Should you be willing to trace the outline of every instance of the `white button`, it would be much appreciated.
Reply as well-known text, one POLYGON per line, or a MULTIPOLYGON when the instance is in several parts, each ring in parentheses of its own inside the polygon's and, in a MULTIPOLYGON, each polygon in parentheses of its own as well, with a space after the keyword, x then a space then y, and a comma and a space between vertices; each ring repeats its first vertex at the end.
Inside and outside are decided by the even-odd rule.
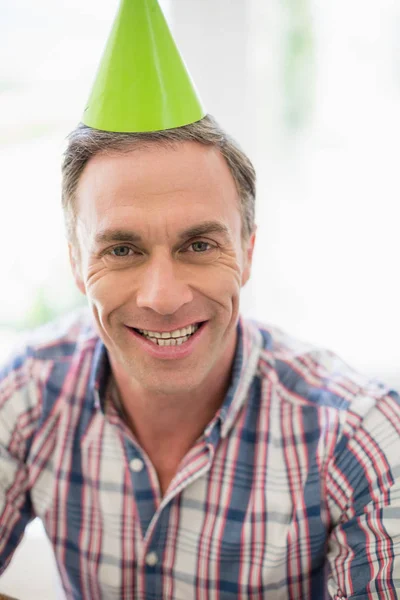
POLYGON ((143 461, 137 458, 135 458, 130 461, 130 466, 131 470, 137 473, 138 473, 143 470, 144 465, 143 461))
POLYGON ((149 566, 154 566, 157 564, 158 560, 157 554, 154 552, 150 552, 146 557, 146 564, 149 566))

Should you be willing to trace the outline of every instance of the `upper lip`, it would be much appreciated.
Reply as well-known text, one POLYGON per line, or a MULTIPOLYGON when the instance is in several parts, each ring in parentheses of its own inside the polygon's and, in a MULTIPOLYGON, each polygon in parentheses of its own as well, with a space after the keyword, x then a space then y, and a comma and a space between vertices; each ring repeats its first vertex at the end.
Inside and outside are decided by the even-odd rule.
POLYGON ((174 328, 170 328, 166 329, 165 327, 155 328, 157 327, 145 327, 129 326, 129 327, 143 331, 148 331, 160 333, 168 333, 179 330, 184 329, 192 325, 199 325, 205 322, 203 321, 196 321, 183 325, 175 326, 174 328))

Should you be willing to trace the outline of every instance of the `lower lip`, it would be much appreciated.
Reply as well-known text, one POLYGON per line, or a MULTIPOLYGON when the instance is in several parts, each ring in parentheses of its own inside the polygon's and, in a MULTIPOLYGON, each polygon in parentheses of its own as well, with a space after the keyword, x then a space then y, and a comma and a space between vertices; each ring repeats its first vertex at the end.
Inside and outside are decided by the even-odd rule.
POLYGON ((195 333, 185 342, 180 345, 168 346, 161 346, 150 341, 130 327, 127 327, 128 330, 141 345, 144 351, 145 351, 152 356, 159 359, 165 359, 167 360, 184 358, 192 353, 201 339, 208 323, 203 323, 195 333))

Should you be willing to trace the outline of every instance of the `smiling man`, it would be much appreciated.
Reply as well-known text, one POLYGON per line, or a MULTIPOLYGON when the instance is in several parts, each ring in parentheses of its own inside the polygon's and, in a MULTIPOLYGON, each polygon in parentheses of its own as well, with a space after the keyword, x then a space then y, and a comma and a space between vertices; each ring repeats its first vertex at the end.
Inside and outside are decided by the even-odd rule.
POLYGON ((54 550, 67 600, 232 600, 236 599, 313 600, 348 598, 395 599, 400 589, 400 399, 396 393, 355 373, 332 353, 302 344, 276 329, 240 317, 240 291, 249 279, 255 240, 255 174, 251 162, 232 139, 203 110, 155 0, 124 0, 81 124, 70 134, 63 164, 63 200, 72 269, 78 287, 87 298, 89 309, 42 328, 4 369, 0 377, 0 572, 6 568, 30 518, 41 517, 54 550), (128 58, 136 57, 132 78, 128 58))
POLYGON ((182 459, 220 407, 228 387, 237 341, 240 290, 249 277, 254 241, 254 171, 248 159, 226 137, 225 151, 242 171, 242 183, 236 182, 226 160, 217 146, 206 141, 214 136, 217 140, 218 126, 209 116, 199 122, 182 128, 178 132, 157 134, 157 142, 150 143, 151 135, 125 137, 81 128, 71 135, 65 166, 65 189, 76 188, 73 196, 65 195, 65 208, 74 225, 70 251, 77 286, 88 297, 100 337, 106 346, 116 385, 130 426, 154 465, 164 494, 182 459), (77 164, 73 157, 82 155, 78 148, 84 144, 97 154, 77 164), (248 187, 240 199, 239 185, 248 187), (242 214, 247 214, 247 222, 244 227, 242 214))

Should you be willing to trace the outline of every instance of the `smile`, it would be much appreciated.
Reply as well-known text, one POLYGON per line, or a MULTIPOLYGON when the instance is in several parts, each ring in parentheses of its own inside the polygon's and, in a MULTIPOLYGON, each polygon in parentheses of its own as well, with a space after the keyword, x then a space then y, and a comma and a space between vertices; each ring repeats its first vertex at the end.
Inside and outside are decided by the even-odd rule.
POLYGON ((199 328, 201 323, 190 325, 182 329, 178 329, 170 332, 160 332, 135 329, 138 333, 150 341, 159 346, 176 346, 181 345, 188 341, 191 337, 199 328))

